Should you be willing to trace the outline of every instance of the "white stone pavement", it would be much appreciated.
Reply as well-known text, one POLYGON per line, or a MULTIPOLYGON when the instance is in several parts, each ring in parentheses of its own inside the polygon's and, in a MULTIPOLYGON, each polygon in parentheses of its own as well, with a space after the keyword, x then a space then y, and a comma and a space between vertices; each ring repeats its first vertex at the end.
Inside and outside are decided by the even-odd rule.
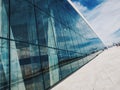
POLYGON ((107 50, 106 50, 93 60, 84 66, 76 72, 74 73, 70 76, 57 85, 50 90, 120 90, 120 47, 114 47, 112 48, 111 48, 107 50))

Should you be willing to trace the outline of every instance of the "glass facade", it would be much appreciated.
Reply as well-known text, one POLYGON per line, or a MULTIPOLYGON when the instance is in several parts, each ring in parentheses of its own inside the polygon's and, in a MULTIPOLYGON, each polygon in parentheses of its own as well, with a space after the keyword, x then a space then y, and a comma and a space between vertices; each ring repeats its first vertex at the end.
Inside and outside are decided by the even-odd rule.
POLYGON ((50 88, 77 70, 85 64, 91 60, 97 55, 102 52, 104 45, 101 41, 85 21, 66 0, 0 0, 0 90, 45 90, 50 88))

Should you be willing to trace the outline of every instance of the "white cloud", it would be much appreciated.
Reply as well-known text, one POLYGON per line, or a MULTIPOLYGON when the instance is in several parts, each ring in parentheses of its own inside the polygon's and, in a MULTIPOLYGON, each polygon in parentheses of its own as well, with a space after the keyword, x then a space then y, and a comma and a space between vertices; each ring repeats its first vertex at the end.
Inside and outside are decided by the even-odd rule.
POLYGON ((74 2, 74 3, 77 7, 84 15, 93 28, 94 30, 106 44, 110 43, 112 39, 110 36, 110 34, 114 32, 114 31, 119 29, 120 27, 120 0, 107 0, 105 1, 92 10, 91 11, 87 10, 88 9, 80 4, 77 4, 80 2, 74 2), (80 9, 79 7, 80 5, 80 9))
POLYGON ((77 9, 82 12, 87 11, 87 7, 85 7, 77 1, 75 1, 73 2, 77 9))

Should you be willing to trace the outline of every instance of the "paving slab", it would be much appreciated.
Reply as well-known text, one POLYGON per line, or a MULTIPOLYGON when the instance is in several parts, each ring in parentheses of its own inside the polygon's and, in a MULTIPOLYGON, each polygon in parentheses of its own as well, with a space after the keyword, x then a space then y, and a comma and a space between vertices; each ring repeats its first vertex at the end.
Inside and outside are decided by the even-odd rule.
POLYGON ((104 51, 94 59, 84 66, 74 73, 57 85, 50 90, 120 90, 120 47, 113 47, 111 48, 110 48, 104 51))

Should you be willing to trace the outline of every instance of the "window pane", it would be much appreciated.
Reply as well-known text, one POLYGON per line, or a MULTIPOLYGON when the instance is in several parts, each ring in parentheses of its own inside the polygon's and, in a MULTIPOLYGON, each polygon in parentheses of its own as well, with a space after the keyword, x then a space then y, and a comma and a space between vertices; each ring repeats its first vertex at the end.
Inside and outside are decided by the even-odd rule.
POLYGON ((14 89, 19 90, 17 89, 25 90, 32 90, 34 89, 39 90, 43 90, 43 83, 42 76, 41 63, 39 55, 39 51, 38 46, 33 46, 35 45, 28 44, 17 42, 11 41, 11 71, 12 73, 11 77, 12 87, 10 88, 14 89), (37 78, 37 82, 36 80, 37 78), (17 88, 16 87, 17 85, 17 88))
POLYGON ((8 6, 9 8, 8 0, 0 0, 0 37, 10 38, 9 37, 9 32, 8 34, 9 27, 9 23, 8 19, 9 15, 8 16, 9 10, 8 6))
POLYGON ((8 87, 9 83, 9 56, 8 45, 8 41, 0 38, 0 90, 7 90, 9 86, 8 87))
POLYGON ((57 82, 59 81, 59 71, 58 58, 56 49, 45 47, 40 47, 41 53, 42 64, 42 68, 44 73, 45 87, 47 88, 53 85, 57 82))
POLYGON ((14 0, 9 1, 11 2, 11 6, 9 7, 11 7, 10 12, 11 10, 11 15, 10 19, 12 20, 10 20, 11 26, 10 24, 11 28, 11 39, 18 40, 18 41, 22 41, 34 43, 37 43, 37 41, 36 26, 34 12, 34 7, 26 1, 24 0, 25 1, 21 0, 16 0, 18 1, 14 0))

